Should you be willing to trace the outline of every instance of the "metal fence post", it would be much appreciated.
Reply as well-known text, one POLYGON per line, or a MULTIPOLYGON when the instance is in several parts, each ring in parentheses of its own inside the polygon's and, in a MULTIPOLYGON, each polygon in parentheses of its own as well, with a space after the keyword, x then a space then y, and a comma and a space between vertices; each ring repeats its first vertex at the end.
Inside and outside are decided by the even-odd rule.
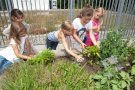
POLYGON ((13 7, 11 1, 12 0, 7 0, 6 7, 8 12, 9 18, 8 22, 11 22, 11 16, 10 18, 11 14, 11 11, 13 7))
POLYGON ((69 5, 69 20, 71 20, 72 22, 73 16, 73 0, 70 0, 69 5))
POLYGON ((122 12, 124 7, 124 4, 125 0, 119 0, 118 11, 117 10, 116 21, 116 29, 117 31, 120 27, 121 21, 122 12))

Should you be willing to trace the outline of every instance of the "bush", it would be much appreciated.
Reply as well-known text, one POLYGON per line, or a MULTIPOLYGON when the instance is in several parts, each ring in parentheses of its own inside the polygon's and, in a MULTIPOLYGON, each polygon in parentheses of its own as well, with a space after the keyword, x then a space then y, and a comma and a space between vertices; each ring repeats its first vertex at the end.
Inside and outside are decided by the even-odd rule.
POLYGON ((96 46, 89 46, 85 48, 82 53, 86 60, 98 60, 100 58, 99 51, 100 51, 98 47, 96 46))
POLYGON ((121 34, 120 32, 112 31, 110 31, 107 35, 106 40, 105 38, 102 42, 101 40, 101 50, 100 54, 103 60, 104 59, 110 57, 112 55, 116 56, 120 62, 120 60, 124 61, 122 60, 127 60, 128 58, 128 50, 127 46, 128 42, 127 41, 122 39, 121 34))
POLYGON ((50 50, 46 49, 48 50, 44 50, 36 55, 35 57, 27 61, 31 64, 35 64, 40 63, 47 64, 53 62, 55 58, 55 54, 50 50))

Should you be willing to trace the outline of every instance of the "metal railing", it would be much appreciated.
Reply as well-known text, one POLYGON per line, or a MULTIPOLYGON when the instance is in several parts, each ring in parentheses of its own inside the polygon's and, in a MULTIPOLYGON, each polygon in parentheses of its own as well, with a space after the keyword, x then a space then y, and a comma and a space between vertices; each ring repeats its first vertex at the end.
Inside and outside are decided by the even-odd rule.
POLYGON ((4 46, 7 45, 7 39, 4 35, 3 37, 2 31, 10 24, 10 12, 13 8, 17 8, 24 12, 25 18, 25 22, 27 22, 30 26, 30 32, 31 32, 29 36, 30 36, 31 40, 34 44, 45 44, 45 34, 50 31, 55 30, 57 30, 62 21, 67 20, 67 19, 73 21, 73 20, 77 15, 81 9, 86 3, 91 5, 94 8, 98 7, 102 7, 105 9, 105 13, 104 18, 103 28, 100 32, 100 38, 103 39, 104 39, 106 35, 109 28, 114 28, 118 30, 119 28, 123 28, 126 30, 123 32, 124 38, 134 38, 135 36, 135 0, 0 0, 0 40, 0 46, 4 46))

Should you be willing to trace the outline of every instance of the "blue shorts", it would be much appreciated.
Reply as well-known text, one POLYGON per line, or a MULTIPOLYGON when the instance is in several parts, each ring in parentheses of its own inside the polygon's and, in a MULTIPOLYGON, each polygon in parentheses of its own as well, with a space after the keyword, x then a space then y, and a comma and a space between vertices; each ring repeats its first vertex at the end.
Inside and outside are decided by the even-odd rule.
POLYGON ((6 69, 11 66, 12 62, 11 62, 2 56, 0 56, 0 73, 1 73, 6 69))

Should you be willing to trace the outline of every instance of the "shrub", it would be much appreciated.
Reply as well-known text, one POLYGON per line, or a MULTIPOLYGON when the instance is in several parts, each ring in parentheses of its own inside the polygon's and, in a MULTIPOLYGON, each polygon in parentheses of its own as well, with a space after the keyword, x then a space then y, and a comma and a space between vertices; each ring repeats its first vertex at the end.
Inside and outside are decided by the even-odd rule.
POLYGON ((103 60, 104 59, 110 57, 112 55, 116 56, 120 62, 120 60, 124 61, 122 60, 127 60, 128 58, 128 50, 127 46, 128 42, 127 41, 122 39, 121 34, 120 32, 112 31, 110 31, 107 35, 106 40, 105 38, 102 42, 101 40, 101 50, 100 54, 103 60))
POLYGON ((86 60, 98 60, 100 57, 99 53, 100 49, 96 46, 89 46, 85 48, 82 53, 86 60))
POLYGON ((46 49, 48 50, 44 50, 36 55, 36 56, 28 61, 30 64, 35 64, 40 63, 47 64, 53 62, 55 58, 55 54, 50 50, 46 49))

